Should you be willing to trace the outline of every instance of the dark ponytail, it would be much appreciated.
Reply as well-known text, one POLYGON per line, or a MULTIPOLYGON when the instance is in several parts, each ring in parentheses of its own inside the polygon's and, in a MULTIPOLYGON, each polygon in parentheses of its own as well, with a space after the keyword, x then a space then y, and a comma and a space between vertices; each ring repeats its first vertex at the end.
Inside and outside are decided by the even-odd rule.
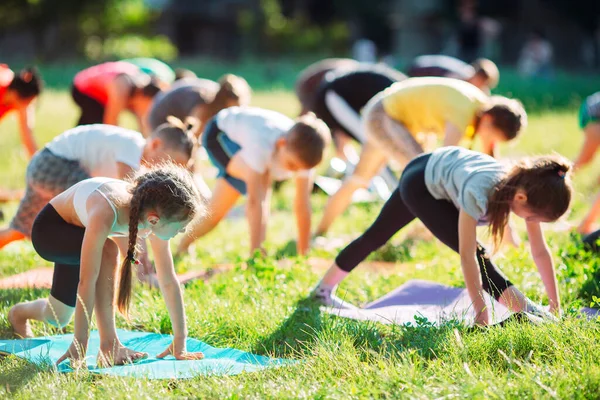
POLYGON ((561 156, 556 155, 525 159, 514 166, 504 179, 499 182, 489 199, 487 213, 490 231, 497 249, 502 239, 511 210, 510 206, 518 190, 523 190, 527 197, 527 207, 551 221, 555 221, 568 211, 571 201, 573 191, 568 173, 571 168, 570 162, 561 156))
POLYGON ((27 99, 38 96, 41 92, 43 88, 43 82, 37 68, 33 67, 28 67, 23 69, 17 74, 14 77, 7 89, 13 90, 23 99, 27 99))
POLYGON ((162 89, 160 85, 160 81, 156 77, 149 75, 143 74, 135 77, 123 74, 130 80, 132 87, 131 86, 130 96, 139 95, 153 99, 162 89))
POLYGON ((173 116, 167 116, 167 122, 160 125, 152 132, 151 136, 155 138, 160 138, 165 145, 165 147, 181 152, 191 158, 197 144, 196 133, 199 128, 199 122, 196 118, 188 117, 183 121, 173 116))

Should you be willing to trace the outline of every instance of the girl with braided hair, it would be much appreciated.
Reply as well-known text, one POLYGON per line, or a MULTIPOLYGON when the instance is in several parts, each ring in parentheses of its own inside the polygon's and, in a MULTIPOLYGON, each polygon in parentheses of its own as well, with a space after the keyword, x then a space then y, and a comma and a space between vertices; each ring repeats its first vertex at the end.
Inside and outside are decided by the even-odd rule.
POLYGON ((80 182, 54 198, 38 215, 32 230, 32 242, 37 252, 44 258, 55 263, 52 288, 49 298, 16 304, 9 312, 8 318, 17 335, 24 337, 32 337, 29 320, 43 321, 63 328, 75 313, 73 344, 60 359, 59 363, 68 358, 73 362, 84 359, 89 335, 90 318, 95 308, 101 344, 98 359, 99 365, 117 365, 145 358, 147 354, 133 351, 123 346, 117 336, 115 322, 115 286, 117 291, 116 304, 120 312, 127 316, 131 294, 132 276, 132 264, 136 264, 136 245, 138 238, 148 238, 154 254, 158 281, 172 321, 174 341, 158 358, 171 354, 178 359, 202 359, 202 353, 186 353, 187 330, 181 289, 175 273, 169 242, 178 232, 183 232, 191 221, 205 212, 204 205, 189 172, 172 164, 165 164, 139 175, 129 182, 110 178, 92 178, 80 182), (128 247, 117 275, 118 248, 113 238, 128 237, 128 247))
POLYGON ((394 234, 417 218, 443 243, 460 254, 463 276, 476 315, 475 322, 484 325, 488 323, 489 317, 483 297, 484 291, 514 312, 529 312, 552 320, 552 316, 526 298, 501 272, 492 262, 485 250, 477 241, 477 225, 488 225, 496 244, 500 242, 511 212, 525 220, 533 259, 538 269, 547 293, 552 313, 560 314, 560 302, 554 267, 540 224, 555 221, 567 212, 572 198, 572 189, 569 176, 570 163, 558 156, 547 156, 523 160, 509 170, 489 155, 451 146, 415 158, 405 168, 398 187, 386 203, 374 223, 359 237, 342 250, 312 295, 323 304, 339 307, 349 306, 331 293, 335 287, 361 262, 372 252, 386 243, 394 234))

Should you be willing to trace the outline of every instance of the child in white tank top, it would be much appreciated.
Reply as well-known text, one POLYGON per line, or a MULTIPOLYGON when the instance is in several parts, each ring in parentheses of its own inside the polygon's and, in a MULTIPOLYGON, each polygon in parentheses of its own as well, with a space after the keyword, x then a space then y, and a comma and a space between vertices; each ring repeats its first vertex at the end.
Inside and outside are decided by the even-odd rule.
POLYGON ((114 319, 114 292, 118 291, 117 305, 122 314, 127 314, 131 287, 131 264, 136 263, 136 244, 139 236, 149 234, 161 288, 177 292, 167 298, 175 338, 173 344, 158 357, 173 354, 177 359, 200 359, 203 353, 187 353, 185 343, 187 333, 182 296, 169 248, 169 240, 182 231, 193 218, 204 213, 204 206, 189 172, 173 165, 165 165, 139 175, 132 183, 108 178, 94 178, 83 181, 53 199, 38 215, 32 230, 32 242, 37 252, 45 259, 56 264, 50 298, 17 304, 9 312, 9 320, 18 336, 33 337, 28 320, 40 320, 61 327, 65 326, 75 313, 74 341, 65 355, 59 359, 59 363, 68 358, 73 362, 84 359, 89 333, 90 322, 86 317, 93 314, 94 306, 103 311, 96 313, 101 343, 107 343, 105 347, 101 346, 98 358, 99 365, 120 364, 145 358, 147 354, 132 351, 123 346, 118 339, 114 319), (111 238, 117 235, 128 235, 129 243, 115 288, 114 279, 117 263, 118 247, 111 238))

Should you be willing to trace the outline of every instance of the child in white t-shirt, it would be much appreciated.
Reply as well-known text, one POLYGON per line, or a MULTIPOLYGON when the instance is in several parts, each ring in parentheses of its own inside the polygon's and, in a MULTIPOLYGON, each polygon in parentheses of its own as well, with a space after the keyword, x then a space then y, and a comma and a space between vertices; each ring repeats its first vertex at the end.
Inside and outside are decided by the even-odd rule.
POLYGON ((194 143, 193 136, 188 133, 188 128, 178 121, 172 120, 157 128, 147 140, 138 132, 111 125, 96 124, 80 126, 69 130, 56 137, 34 156, 28 166, 26 174, 26 192, 8 229, 0 230, 0 249, 11 242, 30 237, 32 226, 36 216, 49 201, 78 182, 93 177, 105 177, 123 179, 139 169, 142 164, 153 165, 170 159, 180 165, 187 165, 192 154, 194 143))
POLYGON ((265 238, 272 181, 279 181, 295 177, 296 189, 296 198, 294 204, 298 227, 298 253, 303 254, 308 250, 310 235, 310 195, 312 187, 312 169, 321 162, 325 148, 330 140, 330 132, 326 125, 313 114, 309 114, 294 120, 274 111, 251 107, 230 107, 220 112, 208 123, 202 138, 202 143, 212 162, 220 172, 209 206, 209 216, 193 227, 180 243, 178 253, 186 252, 194 240, 210 232, 235 204, 240 195, 248 194, 247 213, 250 230, 251 251, 261 248, 265 238))

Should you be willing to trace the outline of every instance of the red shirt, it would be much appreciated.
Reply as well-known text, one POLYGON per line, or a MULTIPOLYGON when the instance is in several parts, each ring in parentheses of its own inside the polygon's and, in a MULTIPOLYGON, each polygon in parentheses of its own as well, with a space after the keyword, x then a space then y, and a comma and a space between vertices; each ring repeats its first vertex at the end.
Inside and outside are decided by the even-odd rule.
POLYGON ((85 69, 81 71, 75 76, 73 84, 78 91, 96 100, 105 106, 108 101, 108 85, 113 81, 115 77, 121 74, 132 75, 134 76, 140 73, 139 67, 126 62, 108 62, 85 69))
POLYGON ((8 87, 14 78, 14 74, 12 70, 5 64, 0 64, 0 118, 10 111, 15 109, 15 105, 7 105, 3 103, 4 97, 8 87))

